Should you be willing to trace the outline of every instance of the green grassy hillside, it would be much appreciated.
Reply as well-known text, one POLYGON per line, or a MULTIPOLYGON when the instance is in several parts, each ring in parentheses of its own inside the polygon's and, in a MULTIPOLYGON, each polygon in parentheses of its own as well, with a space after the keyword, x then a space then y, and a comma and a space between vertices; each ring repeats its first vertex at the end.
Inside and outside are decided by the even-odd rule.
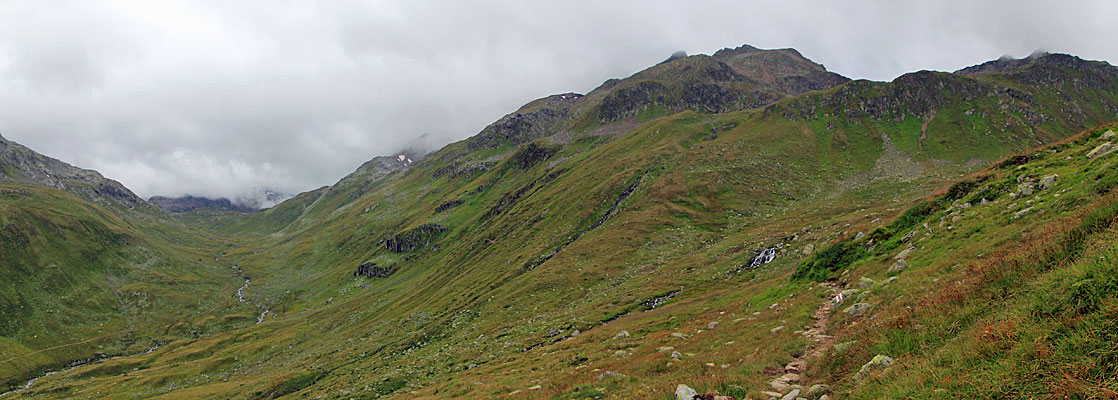
MULTIPOLYGON (((119 356, 53 374, 10 396, 217 398, 672 398, 677 384, 743 398, 793 390, 770 382, 788 373, 790 384, 825 383, 851 397, 936 397, 938 389, 996 398, 1010 381, 1050 394, 1104 393, 1114 376, 1097 349, 1106 341, 1089 329, 1063 337, 1044 336, 1088 317, 1104 322, 1111 296, 1092 243, 1109 243, 1113 154, 1087 159, 1109 125, 982 169, 1011 154, 1070 137, 1084 128, 1118 119, 1118 71, 1054 54, 1053 60, 983 70, 982 74, 912 73, 890 82, 857 81, 787 97, 765 107, 676 111, 651 107, 618 120, 582 118, 600 111, 600 95, 562 95, 531 103, 470 139, 450 145, 414 164, 374 178, 357 174, 252 216, 199 210, 174 218, 108 208, 72 199, 64 192, 32 187, 5 206, 5 244, 17 242, 12 279, 3 316, 18 323, 45 318, 23 312, 22 304, 72 304, 49 296, 62 276, 42 265, 71 265, 89 255, 95 263, 63 270, 81 279, 57 292, 84 298, 77 330, 48 344, 31 340, 52 326, 16 334, 11 358, 130 327, 163 346, 143 355, 132 353, 139 340, 115 339, 119 356), (1041 374, 1007 368, 1030 357, 1024 349, 1043 336, 1053 346, 1083 346, 1041 374), (863 275, 875 281, 847 301, 870 304, 865 316, 853 317, 827 304, 837 292, 858 286, 863 275), (982 353, 970 354, 987 328, 1002 336, 1000 320, 1034 319, 982 353), (126 308, 120 281, 160 295, 150 311, 126 308), (894 367, 853 380, 857 369, 878 354, 895 358, 894 367), (1063 298, 1044 288, 1087 279, 1094 285, 1063 298), (906 269, 889 273, 893 255, 911 246, 906 269), (1060 378, 1081 365, 1088 365, 1073 385, 1060 378), (1063 305, 1080 303, 1095 302, 1074 316, 1063 305), (1101 357, 1094 364, 1077 364, 1078 353, 1101 357), (249 277, 244 304, 232 296, 245 281, 249 277), (1045 176, 1060 174, 1055 186, 1039 189, 1045 176), (773 262, 749 266, 767 248, 773 262), (1012 194, 1032 182, 1034 195, 1012 194)), ((682 89, 721 65, 717 57, 695 56, 658 65, 612 87, 660 79, 682 89)), ((12 387, 45 367, 97 351, 88 346, 33 365, 2 363, 12 387)))

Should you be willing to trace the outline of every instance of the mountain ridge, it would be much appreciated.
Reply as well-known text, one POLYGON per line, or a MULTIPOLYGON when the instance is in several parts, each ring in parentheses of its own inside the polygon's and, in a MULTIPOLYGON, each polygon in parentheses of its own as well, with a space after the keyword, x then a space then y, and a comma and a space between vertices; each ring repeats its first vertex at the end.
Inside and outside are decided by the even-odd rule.
MULTIPOLYGON (((23 396, 81 397, 100 392, 203 398, 235 397, 668 398, 679 383, 735 397, 764 398, 766 389, 791 393, 787 382, 779 390, 766 373, 795 374, 800 383, 830 383, 837 392, 896 398, 904 389, 875 377, 862 386, 848 378, 880 350, 915 368, 920 358, 873 315, 920 333, 925 344, 939 347, 941 313, 914 314, 923 324, 903 326, 904 300, 967 276, 953 261, 1014 246, 1020 234, 1096 201, 1107 188, 1109 159, 1087 152, 1111 139, 1097 123, 1118 120, 1118 74, 1112 66, 1092 66, 1062 70, 1034 63, 1014 68, 1010 77, 991 74, 975 77, 928 71, 907 74, 889 82, 853 81, 783 97, 779 93, 807 88, 794 74, 750 77, 712 56, 690 56, 655 66, 581 96, 567 93, 532 101, 471 137, 421 157, 376 157, 335 183, 250 215, 196 212, 168 217, 159 230, 198 232, 192 249, 204 271, 226 271, 228 283, 183 276, 179 266, 137 281, 121 281, 122 293, 142 299, 157 281, 191 282, 230 295, 209 299, 223 306, 166 330, 139 330, 100 343, 120 355, 35 381, 23 396), (795 327, 810 326, 819 304, 832 301, 832 290, 797 277, 818 264, 835 286, 857 287, 859 274, 875 281, 858 301, 873 305, 864 320, 838 310, 822 327, 855 342, 843 353, 824 351, 822 362, 797 355, 813 341, 795 327), (623 118, 602 123, 601 106, 615 89, 640 88, 643 81, 669 88, 705 87, 710 90, 662 90, 665 100, 619 96, 613 100, 623 118), (776 100, 753 109, 722 101, 759 88, 776 100), (901 244, 913 246, 906 271, 885 273, 901 244), (152 343, 159 347, 148 352, 128 350, 152 343)), ((57 356, 1 370, 11 388, 67 358, 57 356)), ((760 53, 739 46, 722 57, 775 57, 794 61, 791 71, 811 75, 826 70, 797 60, 798 52, 760 53)), ((17 356, 59 344, 23 340, 10 348, 0 339, 0 352, 17 356)), ((808 80, 829 85, 827 75, 808 80)), ((25 203, 17 198, 0 209, 25 203)))

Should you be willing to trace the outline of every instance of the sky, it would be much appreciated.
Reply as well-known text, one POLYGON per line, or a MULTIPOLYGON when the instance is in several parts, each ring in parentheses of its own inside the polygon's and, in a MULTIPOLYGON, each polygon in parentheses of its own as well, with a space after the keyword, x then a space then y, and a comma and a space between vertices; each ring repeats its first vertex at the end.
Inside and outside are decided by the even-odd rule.
POLYGON ((709 54, 726 47, 794 48, 830 70, 855 79, 890 80, 902 74, 923 69, 951 71, 1006 55, 1024 57, 1037 50, 1068 53, 1092 60, 1118 61, 1118 1, 1099 1, 661 1, 651 0, 523 1, 171 1, 32 1, 0 1, 0 135, 45 154, 118 180, 144 198, 155 195, 251 198, 264 189, 294 194, 333 183, 373 157, 416 147, 431 150, 470 136, 528 101, 551 94, 589 91, 607 79, 627 76, 665 59, 675 51, 709 54))

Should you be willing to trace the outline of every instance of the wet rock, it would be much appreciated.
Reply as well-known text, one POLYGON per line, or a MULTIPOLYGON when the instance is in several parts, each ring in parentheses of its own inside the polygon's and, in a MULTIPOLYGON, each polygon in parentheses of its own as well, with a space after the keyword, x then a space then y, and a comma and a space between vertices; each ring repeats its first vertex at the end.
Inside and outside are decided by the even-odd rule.
POLYGON ((1112 142, 1108 142, 1098 146, 1091 151, 1087 154, 1087 158, 1090 159, 1100 157, 1108 154, 1114 151, 1115 147, 1112 142))
POLYGON ((625 330, 623 330, 619 332, 612 338, 616 340, 630 338, 630 333, 625 330))
POLYGON ((889 267, 888 272, 893 273, 901 272, 908 267, 908 265, 905 260, 901 259, 895 262, 889 267))
POLYGON ((893 358, 883 355, 875 355, 872 360, 863 365, 853 377, 854 381, 860 381, 866 378, 871 374, 877 371, 885 370, 894 364, 896 362, 893 358))
POLYGON ((602 381, 607 378, 626 378, 627 375, 622 374, 612 371, 606 371, 595 378, 596 381, 602 381))
POLYGON ((692 400, 699 393, 691 388, 683 384, 679 384, 675 390, 675 394, 676 400, 692 400))
POLYGON ((867 303, 857 303, 850 306, 843 310, 843 313, 850 315, 854 317, 860 317, 865 315, 872 306, 871 304, 867 303))
POLYGON ((861 277, 859 280, 858 287, 861 289, 868 289, 873 287, 876 283, 874 280, 866 277, 861 277))

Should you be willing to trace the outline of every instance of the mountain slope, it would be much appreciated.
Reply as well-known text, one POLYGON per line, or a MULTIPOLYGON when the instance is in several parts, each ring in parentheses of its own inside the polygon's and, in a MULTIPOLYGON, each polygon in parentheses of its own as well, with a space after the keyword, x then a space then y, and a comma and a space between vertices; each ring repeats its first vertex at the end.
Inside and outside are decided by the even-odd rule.
POLYGON ((118 182, 104 178, 99 172, 77 168, 53 158, 47 157, 33 151, 17 143, 9 141, 0 135, 0 164, 3 168, 0 174, 0 181, 9 180, 28 182, 69 191, 89 200, 96 202, 107 200, 114 201, 130 208, 145 206, 145 202, 118 182))
MULTIPOLYGON (((883 224, 932 192, 1007 155, 1068 136, 1093 124, 1118 119, 1118 71, 1076 62, 1045 82, 994 74, 912 73, 890 82, 842 81, 790 51, 760 52, 742 50, 672 60, 584 96, 565 94, 534 101, 469 138, 386 174, 370 174, 367 165, 334 186, 305 193, 266 212, 244 216, 189 213, 178 219, 231 245, 221 262, 235 264, 253 280, 245 295, 267 311, 261 323, 176 342, 149 353, 76 368, 39 381, 20 394, 77 398, 111 390, 112 394, 192 398, 379 397, 667 398, 680 382, 701 389, 757 398, 773 377, 766 375, 797 359, 814 340, 794 331, 814 323, 813 316, 832 291, 799 276, 843 278, 819 258, 840 253, 856 236, 882 245, 853 254, 852 274, 879 277, 912 222, 883 224), (663 99, 620 96, 627 87, 637 87, 661 84, 663 99), (616 120, 600 118, 611 94, 625 110, 616 120), (827 265, 820 273, 794 273, 805 265, 827 265), (749 95, 776 102, 752 109, 749 95), (719 87, 689 92, 702 84, 719 87)), ((831 383, 839 390, 884 396, 886 385, 858 386, 845 378, 881 340, 840 314, 828 327, 845 336, 864 335, 850 357, 813 364, 802 378, 831 383)), ((1006 197, 1017 172, 946 192, 965 200, 982 193, 1006 197), (971 191, 998 181, 992 192, 971 191)), ((1110 159, 1085 162, 1078 149, 1095 143, 1078 142, 1060 171, 1079 182, 1110 159)), ((925 240, 941 249, 919 254, 958 254, 968 237, 943 234, 925 240)), ((1088 208, 1097 192, 1078 191, 1066 212, 1088 208)), ((975 234, 1010 235, 1022 226, 989 224, 975 234)), ((895 284, 913 298, 928 281, 906 279, 895 284)), ((918 216, 931 224, 948 213, 945 207, 918 216)), ((1038 61, 1014 70, 1027 75, 1047 64, 1038 61)), ((1005 241, 987 240, 996 249, 1005 241)))

